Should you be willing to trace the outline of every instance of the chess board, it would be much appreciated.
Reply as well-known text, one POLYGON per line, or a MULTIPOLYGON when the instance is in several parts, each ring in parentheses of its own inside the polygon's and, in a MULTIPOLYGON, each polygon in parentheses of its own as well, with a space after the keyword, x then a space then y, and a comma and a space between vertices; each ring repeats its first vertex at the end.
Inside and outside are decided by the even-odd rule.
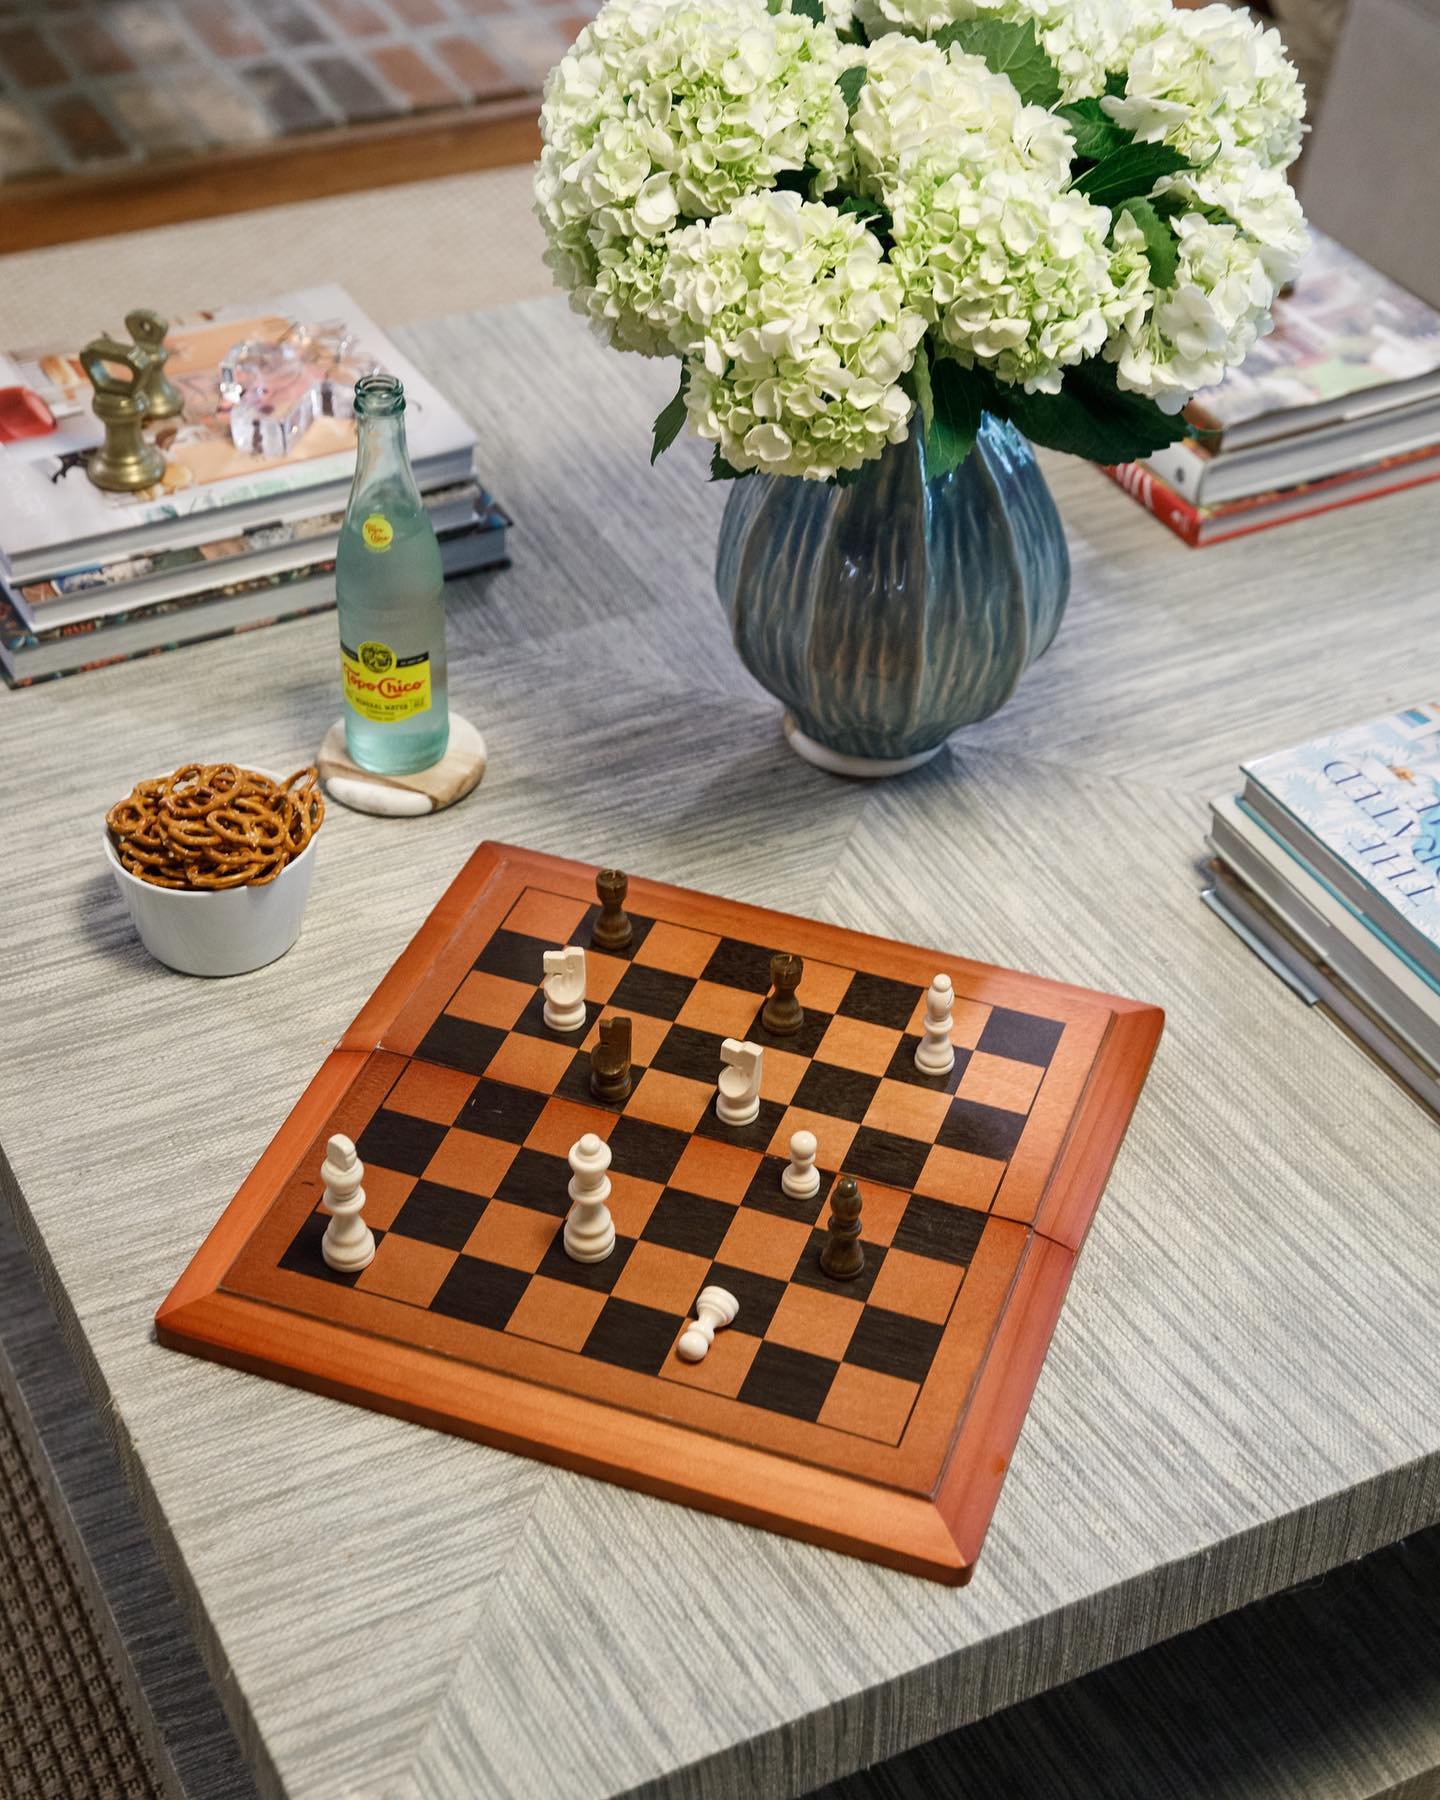
POLYGON ((595 869, 502 845, 482 845, 340 1041, 156 1317, 162 1343, 946 1582, 969 1579, 1084 1236, 1142 1084, 1163 1020, 1152 1007, 631 877, 632 943, 618 955, 592 950, 595 869), (336 1274, 322 1259, 321 1163, 331 1133, 350 1135, 360 1152, 376 1256, 360 1274, 336 1274), (577 1264, 561 1248, 571 1145, 588 1130, 608 1142, 616 1248, 602 1263, 577 1264), (841 1171, 860 1181, 865 1271, 843 1284, 821 1272, 826 1192, 841 1171), (588 948, 585 1026, 561 1037, 542 1022, 542 953, 573 942, 588 948), (714 1104, 723 1038, 749 1038, 765 1047, 759 1118, 743 1128, 720 1123, 714 1104), (604 1014, 633 1019, 634 1086, 622 1104, 592 1099, 587 1064, 604 1014), (954 980, 954 1069, 941 1079, 915 1068, 925 987, 941 969, 954 980), (735 1294, 739 1314, 698 1364, 674 1350, 700 1290, 713 1282, 735 1294), (804 957, 799 1034, 773 1037, 760 1020, 775 949, 804 957), (804 1202, 781 1193, 789 1135, 803 1127, 816 1134, 822 1190, 804 1202))

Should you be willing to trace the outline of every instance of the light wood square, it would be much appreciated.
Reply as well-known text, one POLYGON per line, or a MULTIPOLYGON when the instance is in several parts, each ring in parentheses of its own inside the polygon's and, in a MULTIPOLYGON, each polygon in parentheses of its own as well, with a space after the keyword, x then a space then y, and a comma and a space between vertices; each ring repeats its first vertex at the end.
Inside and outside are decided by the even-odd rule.
POLYGON ((678 1015, 678 1022, 708 1032, 741 1039, 745 1038, 763 1002, 761 996, 699 979, 678 1015))
POLYGON ((526 1289, 505 1327, 508 1333, 577 1352, 583 1347, 608 1297, 604 1293, 537 1275, 526 1289))
POLYGON ((958 1097, 1018 1113, 1027 1113, 1046 1070, 1039 1066, 977 1051, 972 1055, 957 1090, 958 1097))
POLYGON ((564 946, 577 941, 575 934, 589 907, 587 902, 533 888, 524 891, 504 920, 506 930, 545 940, 556 946, 564 946))
POLYGON ((457 1252, 407 1237, 385 1236, 377 1245, 374 1259, 358 1278, 356 1288, 424 1308, 434 1297, 457 1258, 457 1252))
POLYGON ((513 1143, 462 1130, 451 1130, 440 1144, 425 1171, 426 1180, 487 1198, 494 1193, 517 1154, 519 1146, 513 1143))
POLYGON ((700 976, 721 940, 717 936, 657 921, 650 928, 633 958, 636 964, 653 967, 685 976, 700 976))
POLYGON ((867 1073, 882 1075, 888 1067, 901 1040, 903 1034, 898 1030, 843 1016, 836 1016, 830 1023, 816 1051, 816 1060, 867 1073))
POLYGON ((480 971, 471 971, 446 1008, 446 1013, 473 1022, 507 1030, 511 1029, 534 994, 535 988, 513 980, 480 971))

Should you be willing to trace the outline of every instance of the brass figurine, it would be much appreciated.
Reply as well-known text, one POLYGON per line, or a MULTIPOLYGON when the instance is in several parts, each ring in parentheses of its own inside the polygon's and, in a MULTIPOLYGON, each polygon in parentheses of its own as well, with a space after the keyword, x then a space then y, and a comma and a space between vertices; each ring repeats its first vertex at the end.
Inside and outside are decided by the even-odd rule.
POLYGON ((94 410, 106 430, 103 444, 89 455, 86 466, 89 479, 102 490, 133 493, 156 484, 164 474, 165 458, 142 434, 147 413, 146 380, 150 366, 148 352, 137 345, 121 343, 103 335, 85 345, 80 361, 95 391, 94 410), (128 382, 116 370, 116 365, 130 371, 128 382))
POLYGON ((169 323, 150 309, 136 309, 126 315, 125 324, 135 344, 148 358, 144 387, 147 419, 155 421, 177 417, 184 412, 184 396, 164 372, 170 352, 164 342, 169 323))

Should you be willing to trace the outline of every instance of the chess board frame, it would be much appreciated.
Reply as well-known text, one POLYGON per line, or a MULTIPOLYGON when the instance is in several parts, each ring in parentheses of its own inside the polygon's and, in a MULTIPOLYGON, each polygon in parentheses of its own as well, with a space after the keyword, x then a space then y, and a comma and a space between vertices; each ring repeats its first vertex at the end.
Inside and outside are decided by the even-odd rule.
POLYGON ((958 995, 1062 1021, 1071 1049, 1056 1061, 1029 1107, 1039 1136, 1016 1145, 1016 1164, 989 1205, 1016 1249, 986 1269, 991 1315, 980 1351, 948 1356, 956 1390, 927 1377, 926 1402, 894 1449, 845 1447, 830 1463, 791 1448, 783 1432, 752 1443, 706 1432, 704 1408, 657 1413, 642 1384, 618 1382, 615 1398, 567 1389, 563 1359, 543 1354, 486 1367, 457 1354, 442 1333, 416 1330, 413 1343, 366 1327, 360 1296, 316 1282, 301 1290, 276 1261, 303 1207, 314 1212, 326 1133, 368 1118, 470 969, 476 943, 490 939, 529 889, 593 902, 595 868, 502 844, 480 845, 338 1043, 155 1316, 162 1344, 884 1564, 954 1585, 970 1579, 1083 1242, 1147 1073, 1164 1019, 1155 1007, 632 877, 628 910, 688 930, 763 945, 923 988, 938 968, 951 971, 958 995))

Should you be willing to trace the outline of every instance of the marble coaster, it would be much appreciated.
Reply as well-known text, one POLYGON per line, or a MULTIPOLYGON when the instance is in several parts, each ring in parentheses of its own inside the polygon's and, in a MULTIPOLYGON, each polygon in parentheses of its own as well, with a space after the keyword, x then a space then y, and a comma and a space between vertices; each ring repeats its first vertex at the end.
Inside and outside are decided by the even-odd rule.
POLYGON ((487 758, 485 742, 477 727, 453 711, 449 716, 449 741, 445 757, 429 768, 409 774, 379 774, 360 769, 347 757, 343 720, 337 720, 327 734, 316 761, 327 796, 347 808, 370 814, 414 817, 450 807, 476 787, 485 773, 487 758))

